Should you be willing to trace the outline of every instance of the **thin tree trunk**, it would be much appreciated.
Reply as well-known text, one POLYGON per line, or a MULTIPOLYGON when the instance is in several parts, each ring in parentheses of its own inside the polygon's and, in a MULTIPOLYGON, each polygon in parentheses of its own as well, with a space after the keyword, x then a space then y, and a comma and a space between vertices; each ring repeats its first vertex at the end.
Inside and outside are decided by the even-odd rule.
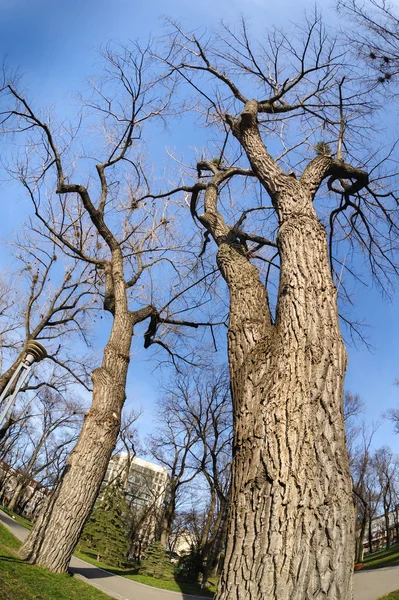
POLYGON ((368 538, 369 554, 371 554, 373 553, 372 540, 372 518, 370 514, 368 522, 368 538))
POLYGON ((29 494, 25 488, 25 490, 24 495, 23 495, 19 504, 19 508, 20 514, 23 514, 28 504, 32 501, 34 496, 36 492, 36 488, 34 486, 32 490, 29 494))
MULTIPOLYGON (((43 445, 49 436, 50 432, 45 432, 41 437, 33 452, 28 464, 24 470, 21 474, 21 478, 15 489, 12 497, 8 507, 11 511, 15 511, 15 510, 24 491, 30 478, 30 473, 32 468, 36 461, 40 451, 43 445)), ((33 477, 41 470, 38 470, 33 477)))
POLYGON ((20 481, 17 484, 10 501, 8 504, 8 509, 13 512, 17 512, 18 507, 20 499, 25 489, 27 483, 26 479, 25 474, 22 474, 20 481))
POLYGON ((391 536, 389 518, 389 510, 385 510, 384 512, 384 516, 386 533, 386 548, 389 549, 390 547, 390 540, 391 536))
POLYGON ((175 516, 175 504, 176 506, 175 491, 167 502, 162 519, 161 526, 160 543, 167 549, 170 534, 173 523, 175 516))
POLYGON ((224 556, 224 551, 226 543, 227 529, 228 525, 227 512, 227 507, 226 507, 222 525, 217 541, 214 548, 214 556, 213 563, 214 563, 208 576, 213 575, 218 575, 220 571, 221 567, 222 560, 224 556))
POLYGON ((132 317, 128 313, 115 317, 110 338, 105 348, 102 366, 92 373, 93 387, 93 400, 91 409, 86 413, 82 430, 78 442, 68 458, 61 480, 47 502, 38 519, 34 528, 20 551, 22 558, 50 569, 54 572, 66 572, 70 558, 81 532, 94 504, 119 432, 121 412, 125 396, 125 387, 133 329, 132 317))
POLYGON ((214 567, 215 562, 223 546, 225 540, 227 516, 226 503, 222 503, 213 528, 212 534, 202 550, 202 561, 204 565, 202 584, 205 585, 214 567))
POLYGON ((367 525, 367 514, 365 514, 362 519, 359 530, 358 530, 356 538, 356 545, 355 564, 359 564, 363 562, 364 548, 364 541, 365 533, 367 525))
POLYGON ((207 543, 211 529, 212 523, 214 516, 216 505, 216 492, 213 487, 211 490, 211 499, 207 516, 204 527, 202 533, 200 543, 200 548, 203 560, 207 559, 206 558, 206 549, 207 543))

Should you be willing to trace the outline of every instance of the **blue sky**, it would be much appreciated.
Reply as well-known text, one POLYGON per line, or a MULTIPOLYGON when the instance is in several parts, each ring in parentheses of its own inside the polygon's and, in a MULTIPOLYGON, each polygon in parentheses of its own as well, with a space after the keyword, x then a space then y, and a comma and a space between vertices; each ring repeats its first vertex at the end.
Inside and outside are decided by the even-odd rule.
MULTIPOLYGON (((233 24, 242 14, 248 18, 256 34, 260 35, 270 25, 282 26, 287 18, 294 23, 302 17, 304 8, 312 10, 314 3, 309 1, 299 3, 295 0, 282 0, 273 3, 267 0, 225 1, 206 0, 191 2, 183 0, 140 2, 133 0, 52 0, 0 0, 0 54, 11 68, 18 67, 37 107, 52 106, 59 112, 66 110, 73 111, 73 93, 92 72, 99 60, 96 50, 111 40, 126 42, 130 39, 145 39, 152 34, 160 34, 164 16, 180 21, 188 28, 204 27, 213 28, 223 18, 233 24)), ((399 403, 399 388, 394 386, 394 381, 399 375, 399 365, 397 360, 399 299, 396 295, 392 303, 383 301, 378 291, 372 288, 357 291, 357 317, 368 325, 367 336, 374 349, 373 353, 364 348, 348 347, 349 363, 346 386, 349 390, 360 394, 367 404, 367 420, 376 419, 381 413, 399 403)), ((157 394, 157 385, 153 370, 155 366, 140 352, 132 362, 129 380, 129 395, 139 404, 148 404, 149 408, 143 421, 143 429, 149 431, 152 423, 151 405, 157 394)), ((15 186, 0 184, 2 220, 1 234, 8 237, 12 229, 16 227, 22 191, 15 186)), ((392 424, 385 422, 377 433, 376 445, 389 444, 399 452, 399 437, 392 435, 392 424)), ((318 4, 326 15, 331 5, 330 1, 323 1, 318 4)))

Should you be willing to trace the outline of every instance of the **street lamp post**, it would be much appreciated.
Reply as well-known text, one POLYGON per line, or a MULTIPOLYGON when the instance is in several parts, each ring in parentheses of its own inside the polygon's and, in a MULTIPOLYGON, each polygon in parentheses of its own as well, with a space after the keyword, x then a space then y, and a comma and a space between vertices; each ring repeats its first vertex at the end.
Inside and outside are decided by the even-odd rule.
POLYGON ((34 340, 30 340, 27 344, 24 358, 20 363, 0 396, 0 407, 5 397, 6 399, 9 390, 15 385, 15 386, 3 410, 0 415, 0 428, 5 418, 7 413, 15 400, 18 393, 31 370, 32 366, 34 362, 39 362, 47 357, 47 352, 43 345, 34 340))

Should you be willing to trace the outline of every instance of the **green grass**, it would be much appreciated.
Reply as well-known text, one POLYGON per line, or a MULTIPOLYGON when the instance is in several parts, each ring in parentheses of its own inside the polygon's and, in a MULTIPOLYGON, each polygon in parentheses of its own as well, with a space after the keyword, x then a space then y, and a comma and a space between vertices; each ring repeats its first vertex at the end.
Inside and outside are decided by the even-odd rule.
MULTIPOLYGON (((201 589, 199 585, 195 584, 164 579, 159 579, 137 573, 137 568, 133 567, 116 567, 97 561, 95 554, 85 549, 85 552, 75 552, 73 555, 94 565, 112 573, 152 587, 195 595, 201 595, 207 597, 213 597, 216 592, 216 582, 209 582, 205 589, 201 589)), ((3 543, 9 548, 17 550, 21 544, 5 527, 1 527, 1 531, 0 544, 2 544, 2 537, 7 536, 8 541, 3 543)), ((15 517, 15 521, 31 530, 33 524, 24 518, 1 507, 9 516, 15 517)), ((0 584, 0 596, 1 600, 7 600, 1 594, 2 589, 0 584)), ((104 593, 101 597, 108 598, 104 593)), ((39 596, 36 600, 43 600, 39 596)), ((71 595, 71 599, 76 597, 71 595)), ((98 597, 93 595, 93 599, 98 597)), ((0 568, 0 576, 2 572, 0 568)), ((22 595, 21 598, 26 598, 22 595)), ((31 597, 36 599, 36 596, 31 597)), ((65 598, 61 595, 60 598, 65 598)), ((15 599, 11 596, 12 600, 15 599)))
POLYGON ((399 600, 399 591, 394 591, 396 592, 391 592, 391 593, 378 599, 379 600, 399 600))
POLYGON ((365 557, 363 563, 365 564, 364 569, 373 569, 386 567, 391 566, 399 565, 399 544, 392 546, 389 550, 385 550, 374 553, 365 557))
POLYGON ((0 523, 0 600, 109 600, 109 596, 77 579, 65 574, 60 575, 51 573, 47 570, 30 565, 20 560, 15 552, 22 544, 0 523))
POLYGON ((19 549, 22 543, 4 526, 0 523, 0 545, 2 548, 5 547, 9 550, 13 551, 19 549))
POLYGON ((136 567, 114 567, 96 560, 96 556, 88 550, 82 552, 75 552, 75 556, 112 573, 152 587, 195 595, 201 595, 207 597, 213 597, 216 592, 216 587, 214 582, 210 582, 204 590, 199 585, 190 583, 164 579, 160 579, 138 573, 136 567))

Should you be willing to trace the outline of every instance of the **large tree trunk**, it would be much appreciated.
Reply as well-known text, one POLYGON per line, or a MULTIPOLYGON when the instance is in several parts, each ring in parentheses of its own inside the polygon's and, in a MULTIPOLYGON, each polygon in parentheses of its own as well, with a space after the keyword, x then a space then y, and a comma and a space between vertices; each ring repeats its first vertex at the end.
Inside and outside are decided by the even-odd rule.
MULTIPOLYGON (((300 182, 284 174, 266 151, 258 131, 256 103, 250 101, 232 131, 247 152, 252 168, 271 195, 279 218, 278 243, 281 271, 275 324, 271 319, 265 288, 256 269, 247 259, 244 247, 219 236, 218 264, 230 290, 230 314, 228 348, 234 410, 233 474, 226 553, 217 600, 351 600, 353 595, 354 512, 343 416, 343 384, 347 358, 339 327, 335 288, 330 273, 325 232, 318 219, 312 203, 313 195, 331 165, 331 159, 319 159, 305 172, 300 182)), ((211 223, 212 214, 201 221, 211 223)))
MULTIPOLYGON (((342 401, 346 354, 339 330, 335 291, 330 276, 324 230, 313 213, 286 217, 280 227, 279 244, 281 259, 281 274, 277 320, 273 328, 269 326, 267 301, 255 269, 248 263, 246 268, 230 256, 232 249, 221 245, 218 259, 230 288, 231 312, 229 335, 229 354, 234 404, 234 451, 232 496, 226 557, 217 600, 254 600, 268 598, 278 600, 307 600, 321 598, 349 600, 353 595, 352 583, 354 515, 344 430, 342 401)), ((300 208, 292 197, 290 203, 300 208)))
POLYGON ((93 387, 93 400, 91 409, 87 412, 79 439, 68 459, 61 479, 42 511, 34 528, 20 551, 21 558, 48 568, 54 572, 65 572, 68 567, 71 555, 86 521, 94 504, 119 432, 121 413, 125 397, 125 387, 133 329, 131 314, 115 316, 110 338, 105 348, 102 366, 92 373, 93 387))

